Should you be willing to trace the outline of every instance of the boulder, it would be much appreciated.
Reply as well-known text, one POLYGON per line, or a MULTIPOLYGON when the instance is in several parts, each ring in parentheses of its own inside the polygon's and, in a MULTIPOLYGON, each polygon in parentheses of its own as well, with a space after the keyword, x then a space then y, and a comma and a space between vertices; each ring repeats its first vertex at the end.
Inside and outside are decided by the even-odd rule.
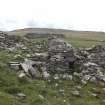
POLYGON ((24 72, 31 75, 33 77, 35 77, 37 75, 36 72, 36 68, 32 66, 35 64, 34 61, 33 61, 26 59, 25 60, 23 63, 20 63, 22 68, 23 68, 24 72))

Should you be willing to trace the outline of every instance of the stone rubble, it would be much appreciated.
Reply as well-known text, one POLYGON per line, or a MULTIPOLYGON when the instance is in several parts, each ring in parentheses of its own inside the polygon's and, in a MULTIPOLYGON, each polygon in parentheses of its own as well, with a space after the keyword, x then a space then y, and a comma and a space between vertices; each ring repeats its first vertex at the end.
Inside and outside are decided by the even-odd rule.
POLYGON ((13 35, 9 35, 5 32, 0 31, 0 48, 1 48, 5 49, 6 48, 11 50, 16 47, 16 44, 19 44, 19 37, 13 35))
MULTIPOLYGON (((10 67, 11 65, 12 69, 20 70, 24 71, 20 74, 19 73, 19 77, 23 77, 25 73, 27 77, 27 75, 28 75, 33 78, 37 77, 39 71, 40 77, 46 78, 50 78, 50 76, 54 76, 56 74, 60 74, 53 77, 56 79, 61 79, 59 78, 72 80, 75 78, 73 77, 78 77, 83 84, 87 84, 87 82, 96 82, 98 81, 105 82, 105 48, 100 45, 97 45, 91 48, 83 48, 77 49, 73 47, 62 39, 53 37, 54 38, 49 38, 48 42, 46 46, 47 49, 46 52, 33 52, 33 54, 27 54, 27 58, 24 59, 24 61, 16 62, 10 62, 10 67)), ((8 36, 8 35, 0 33, 0 48, 4 47, 13 48, 10 43, 15 43, 14 45, 19 47, 23 47, 26 46, 18 43, 13 37, 12 39, 13 35, 11 38, 6 37, 8 36), (5 42, 7 44, 3 44, 3 41, 8 40, 5 38, 9 38, 7 39, 11 42, 5 42), (9 45, 9 47, 7 46, 9 45)))

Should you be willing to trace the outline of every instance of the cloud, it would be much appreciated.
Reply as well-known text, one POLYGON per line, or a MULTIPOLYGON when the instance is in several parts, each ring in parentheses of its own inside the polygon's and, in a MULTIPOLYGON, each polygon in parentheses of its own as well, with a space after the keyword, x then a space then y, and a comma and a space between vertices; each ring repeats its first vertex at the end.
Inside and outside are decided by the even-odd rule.
POLYGON ((33 19, 29 19, 31 20, 28 20, 27 25, 27 27, 37 27, 38 25, 33 19))
POLYGON ((1 0, 0 3, 0 23, 2 23, 0 26, 1 29, 11 30, 19 28, 32 27, 40 27, 59 28, 63 28, 72 29, 70 28, 77 30, 82 30, 105 31, 105 16, 104 12, 105 8, 104 3, 105 5, 105 0, 1 0))
POLYGON ((0 31, 5 31, 6 30, 3 23, 1 21, 0 23, 0 31))

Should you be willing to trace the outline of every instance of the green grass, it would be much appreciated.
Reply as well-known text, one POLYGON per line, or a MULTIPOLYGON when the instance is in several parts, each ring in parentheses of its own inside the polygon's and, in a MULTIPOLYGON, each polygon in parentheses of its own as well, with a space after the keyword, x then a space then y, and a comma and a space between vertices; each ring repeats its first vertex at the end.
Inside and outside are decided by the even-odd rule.
MULTIPOLYGON (((59 80, 50 80, 53 82, 48 82, 47 80, 37 79, 32 81, 31 82, 29 78, 25 78, 22 80, 18 78, 15 71, 10 69, 8 65, 6 64, 10 61, 15 60, 14 57, 14 55, 18 54, 25 55, 20 51, 13 52, 9 52, 6 50, 1 50, 0 53, 0 105, 105 105, 105 103, 103 102, 105 95, 105 91, 102 90, 103 87, 98 84, 96 84, 88 83, 87 85, 83 85, 79 82, 77 81, 59 80), (76 86, 80 86, 83 87, 79 90, 80 92, 80 96, 76 96, 72 95, 72 91, 77 90, 76 86), (26 98, 24 100, 16 96, 16 95, 18 92, 22 92, 22 93, 26 94, 26 98), (95 97, 91 95, 93 93, 98 93, 98 95, 99 96, 95 97), (63 89, 64 91, 64 93, 62 93, 58 90, 63 89), (58 86, 56 88, 56 84, 57 82, 58 86), (96 89, 94 92, 94 88, 96 89), (42 96, 44 97, 41 97, 42 96)), ((100 39, 100 37, 93 41, 93 39, 89 37, 87 41, 87 38, 75 37, 69 37, 64 39, 73 45, 73 46, 78 47, 90 47, 93 45, 97 44, 101 44, 105 47, 105 43, 100 41, 103 37, 100 39)), ((33 42, 39 41, 43 39, 33 39, 33 42)))
POLYGON ((104 105, 102 102, 103 98, 104 100, 105 92, 102 92, 102 87, 96 84, 89 84, 85 86, 80 84, 77 80, 77 82, 64 80, 51 80, 53 81, 49 83, 47 80, 34 80, 31 82, 27 81, 27 77, 24 81, 17 78, 16 73, 12 70, 10 70, 8 66, 2 64, 4 61, 6 64, 6 62, 11 60, 11 54, 7 55, 7 51, 1 51, 0 54, 1 55, 0 58, 2 58, 2 63, 1 62, 0 69, 0 105, 37 105, 101 105, 99 104, 104 105), (81 95, 80 97, 74 96, 73 96, 71 92, 75 90, 76 90, 76 86, 80 86, 83 88, 79 90, 81 95), (23 100, 17 97, 16 98, 16 93, 19 93, 17 92, 21 92, 27 95, 26 99, 23 100), (93 92, 92 88, 96 88, 97 92, 98 90, 100 94, 99 94, 98 98, 93 96, 91 96, 92 91, 93 92), (64 94, 63 94, 58 90, 62 89, 64 90, 64 94), (41 95, 45 98, 43 99, 41 99, 40 95, 41 95), (55 85, 57 82, 58 86, 56 87, 55 85), (66 100, 65 102, 63 101, 66 100))
POLYGON ((72 36, 70 37, 66 37, 65 40, 66 41, 71 44, 75 47, 84 47, 82 48, 88 47, 92 47, 94 45, 98 45, 99 44, 105 47, 105 42, 103 41, 105 38, 105 36, 99 37, 94 37, 93 39, 93 36, 91 37, 86 38, 88 37, 78 37, 80 36, 77 37, 73 36, 75 37, 72 36))

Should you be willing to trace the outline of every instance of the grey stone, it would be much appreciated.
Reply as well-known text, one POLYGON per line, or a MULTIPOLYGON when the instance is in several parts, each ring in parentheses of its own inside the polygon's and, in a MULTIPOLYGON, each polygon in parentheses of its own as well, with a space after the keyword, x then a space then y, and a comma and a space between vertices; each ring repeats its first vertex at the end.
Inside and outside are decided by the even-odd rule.
POLYGON ((40 94, 38 95, 41 100, 44 100, 45 99, 43 95, 40 94))
POLYGON ((94 93, 91 93, 92 96, 97 97, 98 95, 94 93))
POLYGON ((15 95, 22 99, 25 99, 26 97, 27 96, 23 93, 18 93, 15 95))
POLYGON ((34 77, 38 74, 36 74, 36 70, 34 66, 33 68, 34 62, 33 61, 26 59, 25 58, 25 62, 21 63, 20 63, 24 71, 24 72, 29 74, 33 77, 34 77))
POLYGON ((18 77, 21 78, 25 77, 27 75, 22 71, 21 70, 18 74, 18 77))
POLYGON ((83 88, 80 86, 76 86, 76 89, 81 90, 83 88))
POLYGON ((96 83, 97 81, 97 80, 95 76, 93 76, 90 80, 90 82, 96 83))
POLYGON ((83 80, 81 80, 81 83, 84 85, 88 84, 87 83, 87 81, 83 80))
POLYGON ((20 66, 19 62, 9 62, 9 65, 11 69, 16 70, 20 70, 20 66))
POLYGON ((80 92, 76 90, 74 91, 72 91, 72 95, 76 96, 80 96, 80 92))

